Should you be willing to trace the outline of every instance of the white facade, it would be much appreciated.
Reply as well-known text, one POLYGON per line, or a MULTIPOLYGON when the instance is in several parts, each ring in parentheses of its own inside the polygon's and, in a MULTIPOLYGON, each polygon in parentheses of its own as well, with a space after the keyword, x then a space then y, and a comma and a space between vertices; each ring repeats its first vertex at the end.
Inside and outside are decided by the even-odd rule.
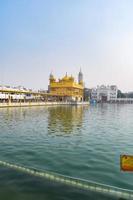
POLYGON ((17 94, 18 90, 20 92, 30 91, 29 90, 23 87, 19 86, 20 87, 16 87, 4 86, 0 85, 0 101, 3 100, 10 100, 8 99, 13 100, 22 100, 26 99, 27 95, 25 94, 17 94))
POLYGON ((113 101, 117 99, 117 90, 118 90, 116 85, 107 86, 103 85, 99 86, 96 87, 98 88, 93 88, 91 94, 91 98, 97 101, 104 102, 108 102, 113 101))
POLYGON ((27 96, 23 94, 12 94, 0 93, 0 100, 5 99, 7 99, 8 101, 9 98, 15 100, 20 100, 25 98, 27 96))

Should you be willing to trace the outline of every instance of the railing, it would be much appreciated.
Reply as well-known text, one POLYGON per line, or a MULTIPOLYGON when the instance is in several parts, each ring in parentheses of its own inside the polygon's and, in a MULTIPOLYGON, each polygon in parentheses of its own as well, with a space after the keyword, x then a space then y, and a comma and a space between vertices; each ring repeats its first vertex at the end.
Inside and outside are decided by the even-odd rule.
POLYGON ((111 100, 111 103, 131 103, 132 105, 133 101, 133 98, 118 98, 114 100, 111 100))
POLYGON ((48 102, 16 102, 4 103, 0 103, 0 108, 7 107, 19 107, 34 106, 38 106, 53 105, 89 105, 89 102, 62 102, 64 101, 56 102, 52 102, 48 101, 50 102, 46 101, 48 102))
POLYGON ((67 185, 73 187, 90 191, 100 193, 105 194, 116 197, 129 199, 133 199, 133 192, 132 190, 128 190, 115 187, 98 183, 93 182, 81 179, 71 177, 47 171, 40 171, 36 169, 32 169, 14 164, 8 163, 9 162, 0 161, 0 164, 1 166, 10 168, 14 170, 20 171, 20 172, 29 174, 30 175, 46 179, 50 181, 56 182, 67 185))

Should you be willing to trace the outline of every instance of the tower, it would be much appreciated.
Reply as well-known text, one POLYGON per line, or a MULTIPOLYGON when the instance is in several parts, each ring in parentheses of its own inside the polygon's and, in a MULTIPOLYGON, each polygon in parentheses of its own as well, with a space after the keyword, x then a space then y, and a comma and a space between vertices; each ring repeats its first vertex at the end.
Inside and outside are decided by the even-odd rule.
POLYGON ((81 70, 81 67, 78 75, 78 82, 79 84, 83 84, 83 74, 81 70))
POLYGON ((54 82, 55 80, 54 76, 53 75, 51 71, 49 78, 50 82, 54 82))
POLYGON ((51 84, 55 82, 56 80, 53 75, 52 72, 51 72, 49 76, 49 79, 48 92, 52 91, 51 90, 51 84))

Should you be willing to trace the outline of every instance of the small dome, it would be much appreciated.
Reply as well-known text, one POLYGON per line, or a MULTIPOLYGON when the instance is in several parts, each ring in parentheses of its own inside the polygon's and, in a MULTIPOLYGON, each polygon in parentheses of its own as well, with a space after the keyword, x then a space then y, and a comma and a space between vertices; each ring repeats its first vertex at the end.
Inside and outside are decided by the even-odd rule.
POLYGON ((69 80, 74 81, 74 78, 71 74, 71 77, 69 77, 69 80))
POLYGON ((67 76, 67 72, 66 75, 61 79, 65 81, 69 80, 69 77, 67 76))
POLYGON ((49 77, 51 80, 53 77, 53 75, 51 73, 49 77))
POLYGON ((52 73, 50 73, 49 79, 51 80, 55 80, 55 79, 52 73))

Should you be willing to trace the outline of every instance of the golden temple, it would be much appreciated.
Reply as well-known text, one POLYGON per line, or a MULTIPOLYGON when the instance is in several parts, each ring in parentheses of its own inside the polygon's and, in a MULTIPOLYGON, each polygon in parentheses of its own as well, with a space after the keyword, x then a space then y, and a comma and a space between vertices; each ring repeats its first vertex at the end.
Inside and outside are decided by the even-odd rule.
POLYGON ((78 76, 78 82, 76 82, 73 76, 68 76, 66 72, 66 74, 63 78, 56 80, 56 79, 51 72, 49 80, 50 81, 49 86, 49 92, 57 99, 55 100, 66 101, 83 101, 83 88, 84 90, 83 81, 83 75, 81 71, 81 69, 78 76))

